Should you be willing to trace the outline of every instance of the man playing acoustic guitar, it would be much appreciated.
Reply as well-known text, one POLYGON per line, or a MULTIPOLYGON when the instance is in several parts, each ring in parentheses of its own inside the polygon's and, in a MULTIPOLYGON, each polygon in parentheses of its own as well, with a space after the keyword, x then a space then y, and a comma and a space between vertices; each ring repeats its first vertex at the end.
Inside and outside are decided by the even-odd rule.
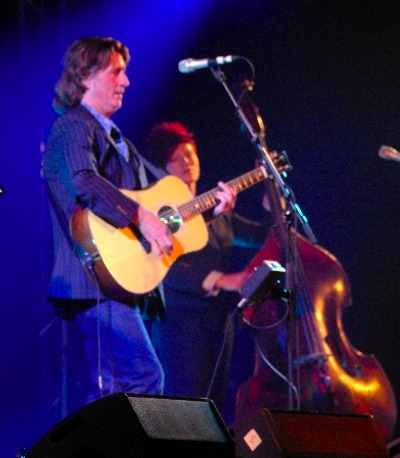
MULTIPOLYGON (((167 226, 155 215, 122 193, 119 189, 138 190, 148 185, 143 165, 134 147, 121 133, 110 117, 121 107, 124 93, 129 84, 126 72, 130 57, 128 49, 115 39, 93 36, 76 40, 67 50, 62 74, 56 86, 56 94, 53 105, 59 116, 52 126, 46 146, 43 169, 53 229, 54 261, 48 296, 55 303, 57 314, 65 318, 74 318, 86 336, 86 347, 91 375, 91 386, 88 401, 119 391, 148 394, 163 394, 164 374, 143 323, 138 305, 142 305, 149 295, 126 294, 122 300, 105 294, 97 282, 96 273, 101 262, 100 253, 89 253, 70 236, 70 217, 80 208, 86 208, 116 229, 134 228, 146 239, 155 258, 161 259, 173 250, 172 236, 167 226)), ((220 183, 218 212, 232 209, 235 199, 235 191, 220 183)), ((153 290, 150 295, 159 297, 153 290)))

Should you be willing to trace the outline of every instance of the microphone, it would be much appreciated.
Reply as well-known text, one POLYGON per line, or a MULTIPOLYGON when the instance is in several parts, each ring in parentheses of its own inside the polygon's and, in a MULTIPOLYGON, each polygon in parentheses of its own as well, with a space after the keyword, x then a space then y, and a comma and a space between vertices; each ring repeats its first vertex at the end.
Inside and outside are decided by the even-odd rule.
POLYGON ((182 60, 178 63, 178 68, 181 73, 190 73, 200 69, 218 66, 234 62, 240 58, 239 56, 229 55, 227 56, 219 56, 215 58, 194 59, 190 58, 182 60))
POLYGON ((379 157, 380 157, 387 160, 391 160, 395 161, 400 162, 400 152, 395 149, 392 147, 384 145, 382 145, 379 150, 378 153, 379 157))

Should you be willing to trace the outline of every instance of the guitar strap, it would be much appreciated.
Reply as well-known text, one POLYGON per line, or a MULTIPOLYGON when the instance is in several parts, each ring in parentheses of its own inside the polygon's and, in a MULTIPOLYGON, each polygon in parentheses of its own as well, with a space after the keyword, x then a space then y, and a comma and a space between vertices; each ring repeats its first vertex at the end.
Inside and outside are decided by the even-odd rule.
POLYGON ((136 155, 145 166, 156 179, 158 180, 166 176, 167 174, 164 170, 157 167, 148 160, 146 158, 136 151, 136 155))

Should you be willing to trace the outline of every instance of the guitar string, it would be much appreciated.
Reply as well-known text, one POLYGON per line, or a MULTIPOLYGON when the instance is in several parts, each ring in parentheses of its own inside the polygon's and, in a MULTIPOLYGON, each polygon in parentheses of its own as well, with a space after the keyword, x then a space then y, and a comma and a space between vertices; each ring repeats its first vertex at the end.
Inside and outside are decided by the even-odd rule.
MULTIPOLYGON (((217 204, 216 194, 219 188, 215 188, 189 201, 182 204, 177 207, 178 212, 182 217, 183 221, 188 219, 211 208, 217 204)), ((267 178, 261 166, 256 169, 241 176, 236 179, 227 183, 236 191, 241 191, 250 187, 267 178)), ((171 208, 162 213, 161 216, 165 218, 169 221, 174 217, 176 213, 175 209, 171 208)))

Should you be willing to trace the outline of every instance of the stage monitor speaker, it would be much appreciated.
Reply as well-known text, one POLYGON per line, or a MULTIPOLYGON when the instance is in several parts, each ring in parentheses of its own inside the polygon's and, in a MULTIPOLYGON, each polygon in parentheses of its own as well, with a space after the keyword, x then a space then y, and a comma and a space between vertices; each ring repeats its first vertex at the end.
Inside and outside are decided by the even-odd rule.
POLYGON ((203 457, 222 457, 235 458, 234 441, 212 401, 201 398, 184 398, 148 396, 119 393, 111 395, 89 404, 63 420, 38 441, 27 454, 27 458, 125 458, 188 457, 192 458, 203 457))
POLYGON ((384 442, 371 415, 354 415, 277 411, 270 411, 262 408, 260 411, 235 423, 231 428, 236 447, 236 457, 241 458, 281 458, 301 458, 305 457, 314 458, 348 458, 372 458, 389 457, 389 451, 384 442))

